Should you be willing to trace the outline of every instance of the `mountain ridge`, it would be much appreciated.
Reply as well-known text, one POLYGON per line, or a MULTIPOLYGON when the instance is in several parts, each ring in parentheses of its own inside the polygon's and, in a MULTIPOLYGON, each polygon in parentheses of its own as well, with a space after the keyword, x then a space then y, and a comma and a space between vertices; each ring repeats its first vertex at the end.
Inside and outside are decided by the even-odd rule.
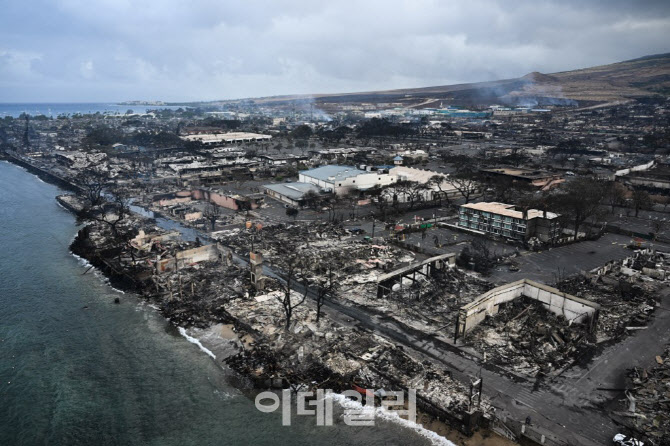
POLYGON ((552 73, 532 72, 520 77, 490 81, 434 86, 345 93, 284 95, 264 97, 202 102, 181 103, 175 105, 192 104, 224 105, 250 101, 262 105, 281 105, 299 102, 313 102, 321 108, 334 108, 345 103, 380 103, 393 102, 404 106, 421 108, 436 107, 443 103, 466 106, 493 104, 540 106, 547 105, 583 105, 634 100, 658 96, 670 96, 670 53, 661 53, 609 64, 552 73))

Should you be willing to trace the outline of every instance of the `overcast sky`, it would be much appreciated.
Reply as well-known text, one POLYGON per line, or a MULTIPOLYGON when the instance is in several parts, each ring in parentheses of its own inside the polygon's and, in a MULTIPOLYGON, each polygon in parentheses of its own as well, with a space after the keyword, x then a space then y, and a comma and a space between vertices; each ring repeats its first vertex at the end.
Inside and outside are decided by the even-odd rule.
POLYGON ((608 1, 418 0, 273 0, 2 0, 0 12, 0 102, 87 102, 144 99, 178 101, 222 99, 300 93, 344 92, 441 85, 516 77, 535 70, 547 73, 602 64, 670 51, 670 1, 612 0, 608 1))

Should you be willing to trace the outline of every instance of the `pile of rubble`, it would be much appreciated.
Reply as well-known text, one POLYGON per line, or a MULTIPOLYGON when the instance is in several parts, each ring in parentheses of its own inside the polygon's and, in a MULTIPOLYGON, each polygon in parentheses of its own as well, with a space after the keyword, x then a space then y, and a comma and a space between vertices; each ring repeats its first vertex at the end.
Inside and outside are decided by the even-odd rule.
POLYGON ((201 246, 198 242, 184 242, 177 232, 168 232, 151 225, 149 221, 135 216, 131 216, 119 223, 115 233, 108 224, 100 222, 90 223, 81 230, 71 246, 74 253, 85 258, 109 276, 114 286, 139 293, 158 306, 162 313, 177 325, 188 327, 192 326, 205 327, 214 322, 226 322, 231 319, 225 308, 225 304, 234 298, 244 296, 250 286, 247 270, 219 258, 216 246, 201 246), (189 253, 195 253, 190 258, 189 253))
POLYGON ((656 357, 656 366, 648 370, 635 368, 630 370, 628 375, 632 383, 632 389, 627 392, 627 400, 624 400, 629 410, 620 413, 627 420, 626 424, 649 439, 650 444, 658 446, 670 446, 670 346, 666 346, 665 353, 656 357))
POLYGON ((320 247, 324 246, 324 241, 330 241, 332 245, 337 245, 345 238, 351 234, 339 225, 315 222, 307 223, 300 222, 293 224, 280 224, 268 226, 253 225, 246 229, 236 229, 215 233, 216 238, 240 254, 248 253, 253 245, 255 250, 263 252, 265 259, 283 254, 288 246, 292 249, 301 246, 311 247, 315 242, 322 242, 320 247))
MULTIPOLYGON (((254 298, 241 298, 231 301, 227 306, 228 310, 255 339, 252 347, 226 360, 231 367, 253 378, 262 385, 267 385, 296 388, 309 383, 317 387, 326 387, 338 391, 350 389, 355 385, 365 388, 393 390, 416 389, 419 397, 446 412, 459 414, 469 408, 469 389, 451 377, 449 373, 434 366, 432 362, 413 357, 385 339, 352 326, 343 326, 326 318, 316 322, 312 305, 304 305, 297 308, 294 316, 296 321, 289 331, 282 328, 283 310, 271 292, 254 298)), ((489 414, 494 409, 484 400, 479 408, 489 414)))
POLYGON ((377 275, 372 276, 366 283, 360 275, 349 280, 350 286, 341 296, 371 311, 387 315, 412 328, 432 333, 437 329, 446 333, 453 333, 459 308, 475 299, 480 295, 493 287, 491 283, 482 279, 477 275, 455 267, 449 267, 436 271, 430 278, 418 273, 414 280, 403 279, 402 287, 398 286, 384 297, 377 297, 377 275))
POLYGON ((363 240, 353 236, 339 225, 313 222, 288 225, 279 225, 260 228, 236 229, 213 233, 214 237, 240 255, 246 257, 251 250, 261 253, 265 261, 271 265, 281 265, 282 261, 288 254, 299 252, 305 258, 314 259, 316 263, 329 263, 335 266, 334 273, 341 288, 347 288, 361 284, 368 284, 373 295, 377 276, 404 263, 414 260, 414 255, 401 249, 377 240, 363 240))
MULTIPOLYGON (((346 388, 354 380, 354 376, 365 363, 376 358, 379 350, 393 346, 381 338, 362 331, 358 328, 343 326, 323 317, 317 322, 314 302, 308 300, 303 304, 294 308, 290 330, 285 329, 285 313, 279 300, 282 296, 282 291, 278 290, 274 281, 269 281, 267 289, 261 294, 251 297, 247 296, 231 300, 226 306, 228 312, 235 317, 241 327, 256 340, 253 350, 242 352, 240 356, 229 360, 231 365, 262 380, 272 380, 280 378, 293 385, 316 381, 325 377, 337 388, 346 388), (268 366, 260 364, 259 357, 268 360, 268 366), (319 376, 312 376, 315 370, 320 370, 319 376)), ((301 297, 294 292, 292 298, 297 301, 301 297)))
MULTIPOLYGON (((413 357, 401 348, 387 348, 379 352, 377 357, 358 373, 358 380, 376 388, 383 387, 391 388, 398 387, 416 389, 419 396, 436 406, 453 413, 462 413, 470 409, 469 389, 463 384, 453 379, 449 372, 436 367, 432 361, 422 360, 413 357)), ((481 402, 480 409, 485 413, 490 413, 493 409, 486 400, 481 402)))
POLYGON ((658 304, 656 297, 659 288, 664 286, 666 271, 670 271, 670 257, 666 254, 649 251, 639 251, 632 257, 616 262, 612 262, 589 277, 579 276, 560 282, 558 286, 562 291, 590 300, 601 305, 597 328, 598 343, 619 338, 639 329, 643 329, 654 312, 658 304), (647 273, 659 276, 655 278, 647 273))
POLYGON ((559 285, 560 289, 570 294, 588 299, 601 305, 597 327, 598 343, 617 339, 637 329, 644 327, 656 308, 657 303, 653 293, 656 287, 649 284, 632 283, 615 275, 600 276, 595 280, 579 276, 562 281, 559 285))
POLYGON ((270 294, 270 299, 264 299, 267 295, 260 296, 260 302, 255 298, 242 298, 232 301, 227 307, 230 314, 234 315, 240 330, 254 339, 250 348, 242 351, 237 355, 226 360, 232 368, 252 378, 261 385, 280 387, 290 386, 294 388, 305 384, 317 382, 320 386, 336 389, 348 388, 346 383, 351 382, 351 376, 361 365, 351 351, 365 348, 366 339, 354 330, 335 325, 322 318, 317 326, 313 313, 308 306, 299 306, 294 314, 296 321, 290 330, 284 330, 282 309, 277 300, 270 294))
MULTIPOLYGON (((252 287, 249 270, 218 254, 228 252, 225 246, 183 242, 180 238, 152 226, 149 220, 123 222, 137 229, 123 239, 115 239, 105 223, 91 223, 77 243, 89 245, 89 256, 102 256, 119 271, 131 275, 138 285, 135 289, 157 305, 165 316, 178 326, 204 328, 216 323, 231 324, 245 342, 238 345, 239 351, 225 359, 229 365, 262 386, 287 387, 314 386, 336 390, 350 389, 356 385, 368 388, 393 390, 417 389, 418 397, 432 406, 460 418, 469 405, 469 390, 431 363, 409 355, 392 343, 353 324, 342 324, 323 316, 317 323, 315 302, 310 299, 294 308, 289 329, 285 329, 286 315, 281 301, 282 289, 276 279, 268 277, 263 290, 258 292, 252 287), (112 256, 106 249, 108 245, 114 248, 112 256), (191 257, 183 257, 186 252, 195 254, 191 257)), ((273 260, 285 252, 287 243, 294 250, 310 251, 328 259, 336 255, 339 260, 337 273, 342 282, 350 283, 370 274, 370 270, 382 269, 381 264, 397 265, 407 255, 403 250, 383 245, 375 245, 350 236, 341 228, 319 224, 306 228, 302 225, 288 230, 264 233, 264 252, 273 260)), ((241 235, 242 243, 233 236, 226 239, 242 250, 249 249, 243 244, 252 240, 241 235)), ((486 412, 493 410, 485 401, 480 408, 486 412)))
POLYGON ((496 317, 488 317, 467 335, 467 346, 484 355, 486 361, 502 366, 524 375, 535 376, 547 375, 559 370, 584 355, 594 352, 595 340, 581 324, 569 324, 566 319, 546 310, 542 304, 525 296, 502 305, 496 317))
POLYGON ((186 327, 195 326, 203 329, 216 322, 230 322, 232 318, 228 310, 228 305, 232 300, 245 296, 250 285, 247 270, 235 265, 223 266, 218 262, 203 262, 180 269, 176 272, 152 276, 152 285, 145 289, 144 294, 158 305, 162 313, 176 325, 186 327))
MULTIPOLYGON (((129 243, 137 233, 139 228, 145 227, 144 219, 128 216, 113 225, 98 221, 84 226, 80 231, 70 247, 73 253, 86 259, 93 265, 102 269, 107 273, 111 271, 112 279, 122 282, 130 288, 135 288, 137 282, 146 277, 146 272, 151 268, 145 263, 141 262, 129 243)), ((113 221, 113 217, 109 219, 113 221)))

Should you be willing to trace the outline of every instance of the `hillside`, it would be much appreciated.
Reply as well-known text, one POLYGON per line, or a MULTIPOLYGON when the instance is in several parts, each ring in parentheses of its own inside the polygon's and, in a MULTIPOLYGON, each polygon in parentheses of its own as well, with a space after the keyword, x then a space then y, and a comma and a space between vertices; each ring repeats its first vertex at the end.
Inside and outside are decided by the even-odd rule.
POLYGON ((564 96, 578 100, 586 100, 605 101, 629 98, 637 98, 646 97, 657 94, 670 95, 670 53, 666 53, 602 66, 558 73, 553 74, 562 88, 564 96))
POLYGON ((424 107, 433 106, 442 101, 464 104, 487 104, 498 102, 514 105, 550 105, 557 104, 570 105, 644 98, 659 94, 670 95, 670 53, 657 55, 606 65, 577 70, 546 74, 534 72, 519 78, 489 82, 379 92, 322 96, 316 98, 317 102, 366 101, 370 102, 395 101, 420 104, 424 107), (426 102, 431 99, 435 102, 426 102))
MULTIPOLYGON (((253 99, 257 104, 278 105, 314 100, 321 108, 332 109, 344 104, 393 102, 412 107, 437 107, 440 103, 462 105, 483 105, 495 103, 514 105, 542 106, 547 105, 585 105, 645 98, 660 95, 670 95, 670 52, 617 63, 570 71, 547 74, 533 72, 519 78, 485 82, 395 90, 337 94, 279 96, 253 99)), ((219 104, 239 101, 223 101, 219 104)))

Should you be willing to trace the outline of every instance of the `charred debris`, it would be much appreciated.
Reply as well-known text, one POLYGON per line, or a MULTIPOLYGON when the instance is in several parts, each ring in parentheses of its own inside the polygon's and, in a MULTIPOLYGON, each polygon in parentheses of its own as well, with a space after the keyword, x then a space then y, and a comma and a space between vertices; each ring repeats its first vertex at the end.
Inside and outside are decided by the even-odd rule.
MULTIPOLYGON (((381 241, 371 243, 354 237, 340 226, 329 224, 290 225, 264 228, 262 238, 255 229, 219 233, 211 244, 183 241, 178 234, 158 229, 152 221, 135 216, 113 228, 108 224, 97 221, 82 228, 72 245, 72 250, 109 274, 114 284, 137 292, 157 307, 175 325, 202 330, 216 324, 228 324, 236 334, 238 351, 224 359, 229 366, 252 379, 260 387, 325 387, 337 390, 349 389, 354 385, 364 388, 417 389, 420 406, 427 412, 448 420, 467 433, 476 428, 468 386, 452 378, 449 371, 406 349, 361 327, 350 319, 330 318, 331 313, 317 317, 318 292, 330 273, 337 285, 329 289, 325 298, 329 301, 340 300, 339 294, 345 287, 373 281, 371 271, 383 272, 413 260, 413 256, 381 241), (276 272, 264 276, 261 281, 252 282, 249 265, 241 256, 251 251, 263 254, 263 261, 276 272), (293 305, 289 324, 283 299, 286 292, 293 305), (293 252, 310 261, 291 264, 293 252), (285 289, 289 280, 294 281, 298 289, 285 289), (316 291, 305 300, 306 290, 316 291), (344 280, 358 274, 360 278, 344 280)), ((493 415, 493 408, 484 400, 477 403, 476 412, 493 415)))
MULTIPOLYGON (((509 438, 547 444, 576 444, 577 434, 595 440, 589 426, 574 424, 571 411, 584 410, 585 418, 612 415, 604 406, 553 398, 564 387, 578 392, 579 375, 605 351, 616 349, 667 323, 661 316, 667 307, 669 168, 667 130, 670 116, 667 97, 612 104, 550 105, 542 109, 488 105, 469 110, 442 107, 443 98, 413 109, 402 103, 323 103, 325 113, 314 116, 296 110, 295 104, 229 103, 227 111, 188 108, 127 115, 82 115, 28 120, 7 118, 0 122, 1 156, 75 193, 58 197, 59 204, 77 214, 82 227, 71 249, 107 274, 115 287, 132 290, 157 307, 173 324, 209 339, 225 339, 232 347, 215 356, 263 387, 302 387, 416 389, 422 408, 466 432, 484 425, 509 438), (482 397, 474 403, 472 384, 485 377, 482 397), (537 419, 546 410, 555 416, 537 419), (532 412, 533 423, 523 423, 532 412)), ((626 389, 640 401, 635 417, 624 416, 655 446, 663 435, 664 373, 640 366, 626 389)), ((615 429, 600 418, 607 436, 615 429)), ((641 363, 644 352, 627 352, 641 363)))

